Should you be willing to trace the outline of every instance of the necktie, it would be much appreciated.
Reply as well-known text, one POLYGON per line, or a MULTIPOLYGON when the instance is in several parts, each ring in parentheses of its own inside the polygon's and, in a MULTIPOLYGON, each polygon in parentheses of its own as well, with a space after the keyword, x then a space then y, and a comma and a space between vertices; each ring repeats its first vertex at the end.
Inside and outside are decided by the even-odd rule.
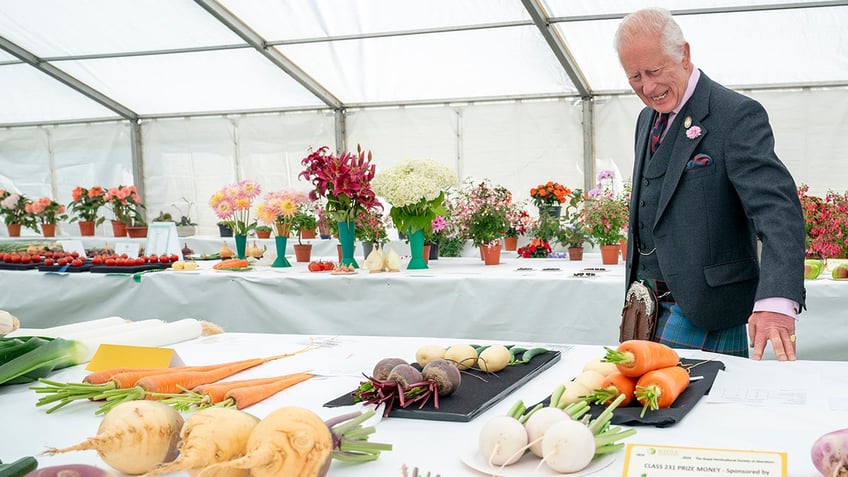
POLYGON ((655 152, 658 147, 663 133, 668 123, 669 113, 660 113, 657 118, 651 130, 650 136, 651 154, 655 153, 655 152))

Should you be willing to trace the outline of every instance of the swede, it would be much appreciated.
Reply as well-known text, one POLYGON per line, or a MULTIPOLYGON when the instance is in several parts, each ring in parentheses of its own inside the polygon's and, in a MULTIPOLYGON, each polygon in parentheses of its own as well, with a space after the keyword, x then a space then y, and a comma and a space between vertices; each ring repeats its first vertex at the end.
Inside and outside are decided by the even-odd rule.
MULTIPOLYGON (((200 410, 188 418, 182 428, 180 435, 179 457, 175 460, 160 466, 147 473, 144 477, 150 477, 182 470, 186 470, 190 476, 195 477, 206 467, 213 464, 230 460, 244 455, 249 436, 259 421, 257 417, 235 408, 213 408, 200 410)), ((207 477, 249 477, 249 470, 224 468, 207 474, 207 477)))
POLYGON ((552 469, 561 473, 570 473, 577 472, 588 466, 595 454, 595 437, 590 429, 582 423, 568 419, 559 421, 548 428, 542 440, 542 451, 543 461, 552 469))
POLYGON ((509 365, 512 355, 509 350, 503 345, 491 345, 480 352, 477 361, 478 367, 485 372, 493 373, 498 372, 504 369, 509 365))
POLYGON ((542 407, 532 412, 524 423, 531 452, 538 457, 543 457, 542 439, 548 429, 553 425, 562 420, 569 420, 572 418, 564 411, 556 407, 542 407))
POLYGON ((444 358, 455 363, 460 371, 463 371, 471 368, 477 365, 478 354, 475 348, 470 345, 464 344, 457 344, 448 348, 445 353, 444 358))
POLYGON ((521 458, 527 449, 528 437, 524 426, 516 419, 507 415, 501 415, 493 418, 486 422, 481 429, 478 441, 478 449, 491 465, 504 466, 513 464, 521 458))
POLYGON ((201 472, 201 477, 208 477, 213 472, 224 468, 247 469, 253 477, 325 477, 330 464, 333 447, 333 440, 330 430, 321 418, 310 410, 296 406, 286 406, 271 412, 256 425, 248 438, 245 456, 228 461, 211 465, 201 472))
POLYGON ((173 408, 159 401, 144 400, 121 403, 110 410, 103 418, 95 436, 73 446, 59 449, 54 448, 48 449, 45 453, 49 455, 80 450, 95 450, 103 461, 112 468, 126 474, 136 475, 145 473, 163 463, 169 462, 177 458, 179 437, 184 421, 183 417, 173 408))
POLYGON ((827 433, 819 437, 814 443, 811 449, 811 458, 814 465, 821 474, 827 477, 848 477, 848 428, 827 433))

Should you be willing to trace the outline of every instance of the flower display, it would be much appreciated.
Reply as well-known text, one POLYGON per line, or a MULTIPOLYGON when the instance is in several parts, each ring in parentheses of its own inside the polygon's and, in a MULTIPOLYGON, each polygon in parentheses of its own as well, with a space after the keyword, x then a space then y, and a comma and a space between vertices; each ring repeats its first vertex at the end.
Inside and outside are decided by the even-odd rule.
POLYGON ((266 193, 262 201, 257 205, 256 214, 258 220, 269 225, 273 225, 272 229, 280 236, 288 236, 297 215, 301 207, 309 203, 309 199, 307 193, 299 191, 289 190, 280 190, 266 193))
POLYGON ((557 241, 564 246, 571 248, 582 248, 586 242, 592 243, 591 237, 590 237, 579 222, 565 223, 559 230, 556 236, 557 241))
POLYGON ((251 220, 250 214, 253 202, 261 194, 261 187, 258 182, 251 180, 242 180, 242 181, 225 186, 210 197, 209 204, 215 212, 221 223, 225 224, 237 235, 245 236, 255 227, 256 222, 251 220))
POLYGON ((432 232, 432 222, 437 216, 446 214, 443 204, 445 190, 457 184, 457 177, 453 170, 438 162, 428 159, 416 159, 404 161, 393 167, 379 172, 375 177, 372 186, 377 195, 384 198, 392 206, 390 214, 397 229, 405 233, 411 233, 422 229, 427 236, 432 232))
POLYGON ((612 185, 615 174, 611 171, 601 171, 598 175, 598 184, 586 194, 579 220, 582 227, 590 237, 596 240, 599 245, 616 245, 623 238, 628 224, 629 192, 626 188, 623 194, 616 193, 612 185))
POLYGON ((104 198, 106 205, 111 209, 116 221, 129 225, 145 223, 142 211, 145 207, 141 202, 136 186, 132 185, 118 185, 120 186, 108 188, 104 198))
POLYGON ((98 217, 98 212, 100 208, 106 205, 106 191, 103 187, 94 186, 89 189, 78 186, 72 190, 72 200, 68 205, 68 210, 72 213, 71 222, 80 221, 95 222, 97 226, 105 222, 105 217, 98 217))
POLYGON ((30 202, 25 205, 25 212, 35 218, 36 223, 47 224, 54 224, 60 221, 67 219, 66 210, 64 205, 48 197, 42 197, 37 200, 30 202))
POLYGON ((375 244, 383 244, 389 241, 384 217, 381 211, 377 210, 365 210, 357 217, 355 230, 356 238, 363 242, 375 244))
POLYGON ((565 202, 572 190, 556 182, 548 181, 547 183, 538 185, 530 189, 530 196, 534 204, 538 207, 545 207, 559 205, 565 202))
POLYGON ((848 192, 839 193, 834 191, 828 191, 824 198, 808 195, 809 186, 801 185, 798 190, 805 220, 807 253, 808 257, 835 258, 843 258, 848 257, 848 192))
POLYGON ((361 211, 382 207, 371 187, 371 182, 375 175, 375 165, 371 164, 372 158, 370 151, 366 153, 358 145, 356 154, 345 152, 337 157, 331 154, 327 146, 323 146, 309 155, 301 161, 305 168, 298 176, 312 183, 314 188, 310 193, 310 199, 314 201, 325 199, 325 211, 334 222, 353 222, 361 211))
POLYGON ((4 215, 4 222, 9 225, 12 224, 20 224, 21 226, 30 228, 38 232, 37 224, 33 216, 26 212, 26 205, 32 201, 21 194, 0 189, 0 215, 4 215))
POLYGON ((504 236, 510 225, 508 217, 512 196, 509 190, 502 186, 494 184, 487 179, 477 182, 469 180, 464 181, 463 185, 448 201, 448 209, 451 217, 452 227, 456 236, 466 239, 471 239, 475 246, 479 246, 490 243, 504 236))
POLYGON ((532 240, 529 244, 518 249, 518 256, 524 258, 547 258, 551 252, 551 247, 548 241, 536 238, 532 240))
POLYGON ((448 223, 444 216, 439 215, 431 221, 431 233, 426 238, 427 242, 437 244, 446 238, 449 231, 448 223))
POLYGON ((508 219, 509 223, 509 227, 505 233, 505 237, 518 237, 527 233, 534 225, 536 221, 533 218, 519 203, 512 203, 509 208, 508 219))

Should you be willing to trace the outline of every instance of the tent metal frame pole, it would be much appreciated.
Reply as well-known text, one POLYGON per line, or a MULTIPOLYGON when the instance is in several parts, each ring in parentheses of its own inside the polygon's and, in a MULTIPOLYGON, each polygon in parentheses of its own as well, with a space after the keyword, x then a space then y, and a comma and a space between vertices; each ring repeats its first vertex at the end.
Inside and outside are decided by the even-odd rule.
POLYGON ((335 142, 336 152, 339 154, 347 150, 346 139, 346 120, 347 116, 345 108, 340 108, 335 110, 334 115, 335 142))

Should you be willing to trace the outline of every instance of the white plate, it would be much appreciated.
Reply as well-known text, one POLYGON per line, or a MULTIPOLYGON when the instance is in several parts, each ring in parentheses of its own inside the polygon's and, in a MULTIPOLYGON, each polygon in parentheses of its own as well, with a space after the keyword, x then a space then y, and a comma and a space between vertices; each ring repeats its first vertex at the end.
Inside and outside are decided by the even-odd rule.
POLYGON ((464 453, 461 457, 462 462, 473 469, 492 477, 559 477, 564 476, 573 477, 586 476, 605 468, 615 461, 615 454, 605 454, 592 460, 589 465, 580 471, 572 473, 560 473, 552 469, 545 464, 539 465, 542 460, 530 453, 523 456, 517 463, 503 467, 490 465, 479 450, 475 448, 464 453))

